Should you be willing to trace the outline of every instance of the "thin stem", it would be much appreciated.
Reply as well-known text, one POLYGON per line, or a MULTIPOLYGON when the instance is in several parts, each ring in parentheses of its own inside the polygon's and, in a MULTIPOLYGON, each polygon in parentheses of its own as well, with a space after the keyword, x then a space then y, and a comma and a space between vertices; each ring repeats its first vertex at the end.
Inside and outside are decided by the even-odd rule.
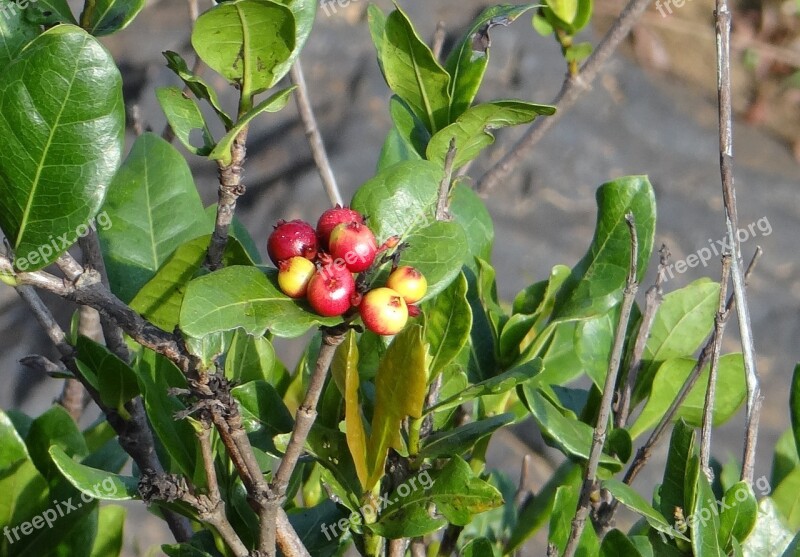
POLYGON ((637 278, 638 240, 633 213, 627 213, 626 220, 631 236, 631 252, 629 269, 623 296, 619 322, 617 326, 611 355, 606 376, 590 453, 576 512, 563 557, 573 557, 584 529, 590 506, 590 496, 595 487, 597 470, 607 432, 617 377, 620 366, 625 337, 630 316, 638 286, 637 278))
POLYGON ((701 432, 700 455, 700 465, 710 482, 713 478, 713 473, 710 467, 711 432, 713 425, 713 414, 719 361, 723 337, 728 315, 725 311, 728 285, 730 276, 731 256, 727 253, 723 256, 718 308, 715 320, 710 369, 705 398, 701 432))
POLYGON ((449 221, 451 218, 448 211, 449 205, 449 195, 452 181, 453 167, 456 155, 455 138, 451 138, 445 160, 444 169, 444 175, 440 184, 435 215, 437 221, 449 221))
POLYGON ((337 184, 313 110, 299 57, 290 70, 290 78, 297 87, 295 95, 299 115, 317 168, 325 190, 332 205, 344 205, 343 199, 337 184))
POLYGON ((528 152, 542 139, 547 132, 575 103, 583 92, 587 91, 595 78, 605 66, 608 60, 622 41, 627 37, 634 25, 644 12, 651 0, 630 0, 591 56, 584 63, 577 75, 567 75, 561 89, 551 104, 556 105, 557 110, 554 115, 543 118, 537 118, 511 150, 486 172, 480 181, 477 188, 479 192, 488 192, 506 179, 526 157, 528 152))
POLYGON ((443 21, 438 21, 434 33, 432 42, 432 46, 431 50, 434 58, 438 60, 441 59, 441 55, 446 37, 446 33, 445 26, 443 21))

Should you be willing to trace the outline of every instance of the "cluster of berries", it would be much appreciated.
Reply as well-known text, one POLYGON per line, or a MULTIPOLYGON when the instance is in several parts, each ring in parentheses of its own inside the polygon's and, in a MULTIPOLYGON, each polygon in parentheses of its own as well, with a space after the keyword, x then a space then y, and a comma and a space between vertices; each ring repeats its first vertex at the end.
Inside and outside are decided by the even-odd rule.
POLYGON ((305 297, 316 313, 326 317, 343 315, 356 306, 365 325, 370 330, 381 335, 393 335, 403 329, 410 315, 415 316, 419 311, 415 305, 427 292, 427 281, 419 271, 409 266, 397 266, 393 257, 393 268, 384 287, 368 289, 366 280, 380 252, 398 246, 398 238, 392 237, 379 247, 362 214, 352 209, 338 205, 320 215, 316 229, 302 220, 278 221, 268 240, 268 254, 278 268, 278 284, 284 294, 297 299, 305 297), (358 279, 353 276, 362 273, 358 279))

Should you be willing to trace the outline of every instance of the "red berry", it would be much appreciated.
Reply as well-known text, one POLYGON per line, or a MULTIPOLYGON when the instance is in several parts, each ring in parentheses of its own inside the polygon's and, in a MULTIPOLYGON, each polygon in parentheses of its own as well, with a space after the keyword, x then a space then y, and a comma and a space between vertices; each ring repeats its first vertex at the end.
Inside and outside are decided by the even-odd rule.
POLYGON ((357 273, 368 269, 374 260, 378 249, 374 235, 366 225, 355 222, 341 223, 334 228, 329 240, 329 251, 334 260, 342 262, 352 272, 357 273))
POLYGON ((320 217, 317 224, 316 232, 321 246, 327 247, 331 233, 337 225, 343 223, 356 222, 360 224, 364 224, 364 218, 359 212, 347 207, 343 207, 337 204, 335 207, 324 212, 320 217))
POLYGON ((351 306, 351 298, 355 292, 355 282, 350 272, 344 267, 335 264, 331 264, 315 272, 308 285, 306 296, 313 309, 322 316, 336 316, 344 314, 351 306))
POLYGON ((288 296, 294 298, 302 298, 306 293, 308 284, 316 270, 314 263, 304 257, 296 256, 290 259, 279 262, 278 284, 282 292, 288 296))
POLYGON ((397 292, 389 288, 381 287, 372 290, 365 294, 359 308, 361 317, 367 329, 380 335, 395 335, 403 329, 408 319, 408 310, 405 301, 397 292))
POLYGON ((427 282, 424 276, 415 268, 408 266, 400 266, 390 274, 387 280, 386 286, 398 292, 404 299, 407 304, 413 304, 423 298, 427 290, 427 282))
POLYGON ((271 260, 277 265, 282 261, 298 256, 311 260, 315 259, 317 252, 317 241, 315 232, 311 225, 301 220, 295 220, 287 222, 283 220, 279 220, 268 240, 268 253, 271 260))

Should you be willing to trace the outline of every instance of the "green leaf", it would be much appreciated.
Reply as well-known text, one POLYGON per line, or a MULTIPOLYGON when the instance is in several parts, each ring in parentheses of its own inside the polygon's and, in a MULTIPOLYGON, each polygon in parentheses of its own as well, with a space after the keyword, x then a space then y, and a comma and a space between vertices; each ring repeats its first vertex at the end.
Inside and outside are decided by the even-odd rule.
MULTIPOLYGON (((651 394, 644 408, 629 430, 633 439, 656 424, 666 411, 696 364, 696 360, 689 358, 676 358, 665 361, 658 369, 653 381, 651 394)), ((743 362, 741 354, 728 354, 719 359, 717 387, 714 410, 714 425, 722 424, 732 417, 744 401, 746 389, 743 362)), ((706 366, 676 414, 676 418, 683 417, 692 426, 697 427, 701 425, 706 390, 708 383, 708 366, 706 366)))
POLYGON ((665 295, 654 319, 652 328, 643 353, 643 363, 634 393, 634 403, 642 400, 651 384, 656 371, 661 364, 668 359, 688 356, 694 353, 712 330, 719 297, 719 284, 704 277, 684 287, 665 295))
POLYGON ((565 60, 568 62, 574 62, 579 63, 590 56, 593 50, 592 44, 588 42, 581 42, 569 46, 564 53, 565 60))
POLYGON ((88 455, 88 449, 84 439, 71 417, 63 407, 55 405, 35 419, 26 438, 26 443, 31 459, 41 474, 47 479, 51 486, 55 485, 61 478, 50 457, 49 451, 52 446, 56 446, 64 450, 70 457, 75 456, 83 458, 88 455))
POLYGON ((20 270, 37 270, 48 265, 91 228, 121 157, 123 143, 124 113, 120 75, 109 53, 92 37, 82 30, 70 25, 62 25, 51 29, 35 38, 5 69, 0 91, 0 178, 0 226, 14 249, 16 256, 15 267, 20 270))
POLYGON ((397 163, 414 160, 422 160, 421 156, 407 144, 400 134, 396 127, 392 127, 389 131, 380 152, 377 167, 377 171, 381 171, 397 163))
POLYGON ((396 336, 381 360, 375 381, 376 399, 371 431, 367 446, 367 457, 368 481, 364 491, 370 491, 383 475, 388 448, 394 444, 399 431, 401 421, 407 417, 417 418, 421 417, 427 389, 428 369, 429 364, 427 344, 423 341, 422 328, 418 325, 409 325, 401 333, 396 336))
POLYGON ((274 456, 279 456, 272 441, 275 436, 291 432, 294 425, 294 420, 274 387, 265 381, 257 380, 235 387, 232 391, 232 395, 239 401, 242 415, 243 424, 254 445, 263 451, 274 456))
POLYGON ((358 368, 359 356, 356 334, 351 329, 341 345, 337 349, 331 367, 331 373, 341 392, 345 402, 345 432, 348 446, 362 487, 366 486, 369 472, 367 466, 367 439, 361 412, 361 406, 359 398, 359 372, 358 368))
POLYGON ((495 487, 475 476, 467 463, 459 457, 454 457, 441 470, 429 472, 430 480, 426 489, 413 489, 405 496, 389 497, 391 504, 383 510, 378 522, 367 526, 382 537, 393 538, 422 536, 440 528, 449 522, 459 526, 467 525, 475 515, 500 506, 503 502, 501 495, 495 487), (428 504, 435 504, 438 517, 433 518, 428 511, 428 504))
POLYGON ((339 548, 341 540, 339 536, 334 535, 333 529, 334 525, 338 525, 340 520, 345 519, 350 516, 331 500, 326 501, 314 507, 309 508, 295 509, 287 513, 289 520, 309 554, 315 557, 332 557, 336 555, 340 555, 339 548))
POLYGON ((726 550, 732 546, 734 540, 741 543, 745 541, 755 526, 758 512, 756 497, 751 486, 746 482, 740 481, 726 491, 721 503, 719 538, 722 548, 726 550))
POLYGON ((539 115, 551 115, 556 112, 553 106, 535 104, 514 100, 499 100, 477 105, 466 110, 456 121, 433 135, 427 147, 426 158, 444 165, 451 140, 455 139, 456 154, 453 168, 459 168, 479 155, 480 151, 494 143, 494 137, 490 132, 496 129, 530 123, 539 115))
MULTIPOLYGON (((423 122, 415 115, 413 111, 406 102, 394 94, 390 100, 389 107, 390 114, 394 125, 394 129, 406 152, 413 153, 406 156, 402 160, 420 159, 424 156, 426 147, 431 137, 430 133, 423 122)), ((385 168, 388 164, 388 159, 381 158, 382 162, 379 168, 385 168)))
POLYGON ((77 343, 78 359, 91 370, 98 380, 98 388, 101 400, 107 407, 119 411, 123 416, 128 414, 123 405, 140 394, 136 373, 124 362, 106 348, 85 336, 80 335, 77 343))
POLYGON ((445 66, 451 78, 449 90, 452 99, 447 122, 452 122, 471 106, 481 84, 489 59, 489 31, 496 26, 507 26, 526 12, 536 7, 538 4, 524 4, 522 5, 500 5, 487 8, 478 16, 464 36, 458 41, 448 57, 445 66))
POLYGON ((470 256, 465 263, 474 267, 474 258, 477 257, 486 261, 491 261, 495 233, 492 219, 483 201, 473 189, 465 184, 457 181, 451 190, 450 197, 449 213, 457 223, 461 225, 466 235, 470 256))
POLYGON ((621 504, 640 515, 643 516, 650 526, 658 531, 666 534, 671 537, 677 537, 684 540, 689 540, 685 536, 673 528, 667 521, 662 514, 657 511, 651 506, 631 487, 615 479, 607 479, 602 482, 603 487, 609 491, 621 504))
POLYGON ((577 322, 575 332, 575 352, 584 370, 598 389, 602 391, 606 376, 615 334, 618 325, 620 310, 619 306, 611 309, 608 313, 577 322))
POLYGON ((292 85, 277 92, 266 99, 240 117, 238 121, 216 145, 209 155, 210 159, 219 161, 224 165, 229 165, 232 160, 231 150, 236 138, 242 130, 248 126, 253 119, 262 113, 267 112, 277 112, 284 108, 296 86, 292 85))
MULTIPOLYGON (((30 2, 23 12, 28 22, 38 25, 52 26, 58 23, 65 23, 78 24, 69 7, 67 0, 38 0, 35 2, 30 2)), ((20 5, 14 2, 18 8, 20 5)))
POLYGON ((471 422, 455 428, 436 432, 426 437, 418 455, 422 457, 445 457, 453 455, 460 455, 469 450, 480 440, 491 434, 498 429, 514 422, 515 418, 514 413, 505 413, 480 420, 471 422))
POLYGON ((468 282, 462 273, 451 285, 424 306, 423 310, 425 317, 425 340, 431 347, 431 358, 430 373, 431 377, 435 377, 457 357, 469 340, 472 323, 472 313, 467 298, 468 282))
POLYGON ((167 61, 167 67, 175 73, 185 84, 198 99, 206 100, 218 116, 225 126, 226 131, 232 127, 233 123, 230 117, 222 108, 215 90, 199 77, 192 73, 187 64, 180 55, 174 52, 168 50, 163 53, 167 61))
POLYGON ((497 554, 493 545, 487 538, 478 538, 471 541, 461 549, 459 554, 463 557, 496 557, 497 554))
POLYGON ((178 246, 206 232, 204 209, 186 161, 174 147, 153 133, 145 133, 136 140, 128 157, 114 178, 103 209, 112 224, 107 228, 98 230, 104 254, 112 291, 125 302, 129 302, 150 279, 178 246))
POLYGON ((796 557, 800 556, 800 532, 798 532, 793 539, 782 555, 782 557, 796 557))
POLYGON ((176 136, 186 148, 190 152, 196 155, 204 156, 209 154, 215 145, 213 137, 196 102, 184 94, 179 87, 161 87, 156 89, 156 96, 167 119, 176 136), (202 135, 202 146, 198 147, 192 145, 190 137, 193 130, 199 130, 202 135))
POLYGON ((796 445, 797 454, 800 454, 800 363, 795 367, 790 388, 790 403, 789 401, 790 411, 791 425, 796 445))
MULTIPOLYGON (((211 236, 207 234, 193 239, 180 246, 168 257, 155 274, 139 291, 130 303, 131 307, 158 327, 168 331, 174 330, 179 321, 182 302, 189 282, 199 274, 202 270, 211 236)), ((222 259, 224 266, 241 265, 252 265, 253 261, 241 243, 233 237, 229 237, 222 259)))
POLYGON ((435 405, 426 409, 425 413, 439 411, 459 406, 464 403, 485 396, 503 394, 534 377, 541 372, 543 368, 541 360, 537 358, 500 374, 470 386, 456 395, 441 401, 435 405))
POLYGON ((376 49, 378 61, 381 66, 381 71, 383 71, 382 62, 382 57, 383 37, 385 32, 386 20, 386 16, 382 10, 375 3, 370 3, 367 7, 368 25, 372 41, 376 49))
POLYGON ((688 510, 685 505, 684 485, 690 460, 694 453, 694 446, 695 436, 694 429, 688 426, 684 420, 680 419, 675 423, 672 433, 662 484, 659 490, 660 497, 659 506, 662 514, 670 519, 675 516, 676 510, 680 509, 685 515, 688 510))
POLYGON ((449 87, 450 77, 434 57, 430 49, 419 36, 405 13, 399 7, 386 18, 382 42, 379 51, 385 78, 390 88, 413 109, 415 113, 430 131, 434 133, 448 124, 448 112, 450 101, 449 87))
POLYGON ((106 505, 99 508, 99 519, 96 538, 95 538, 90 557, 118 557, 122 551, 123 541, 123 534, 126 516, 126 508, 116 505, 106 505))
MULTIPOLYGON (((531 388, 528 384, 524 384, 517 390, 521 398, 538 423, 547 442, 558 448, 567 455, 588 460, 594 431, 591 426, 583 422, 563 416, 556 407, 545 398, 538 389, 531 388)), ((622 463, 617 459, 602 453, 600 460, 600 464, 615 471, 621 469, 622 463)))
POLYGON ((229 80, 238 84, 243 98, 247 99, 275 85, 289 70, 285 63, 290 59, 295 48, 296 40, 295 18, 291 10, 282 4, 268 0, 239 0, 220 4, 202 14, 195 23, 190 41, 198 55, 209 67, 229 80))
POLYGON ((601 557, 642 557, 642 555, 632 541, 622 532, 616 529, 612 529, 607 533, 602 542, 599 555, 601 557))
POLYGON ((772 461, 772 468, 769 483, 776 487, 791 471, 800 466, 800 458, 798 454, 794 433, 791 429, 787 429, 781 436, 776 443, 772 461))
POLYGON ((234 335, 225 360, 225 376, 231 381, 238 385, 246 384, 252 381, 262 380, 272 384, 277 383, 274 374, 276 362, 275 350, 271 342, 266 337, 249 335, 242 330, 237 330, 234 335))
POLYGON ((791 542, 794 533, 788 529, 780 517, 774 502, 770 497, 763 497, 759 503, 757 520, 755 529, 744 543, 742 549, 746 557, 756 557, 778 555, 782 554, 791 542))
POLYGON ((21 461, 28 459, 28 452, 24 442, 6 413, 0 410, 0 477, 4 475, 4 472, 16 465, 21 461))
POLYGON ((109 501, 120 501, 138 499, 138 482, 136 478, 111 473, 84 465, 75 461, 57 445, 50 447, 49 453, 53 461, 65 478, 77 489, 91 498, 109 501))
POLYGON ((653 244, 656 214, 654 193, 647 176, 628 176, 603 184, 597 191, 598 218, 593 241, 587 253, 573 269, 571 275, 563 284, 558 294, 553 312, 553 319, 565 320, 578 319, 602 314, 621 301, 630 262, 631 239, 625 216, 629 211, 634 214, 638 239, 638 280, 642 280, 646 271, 653 244))
POLYGON ((774 502, 777 509, 786 521, 787 524, 790 529, 796 531, 800 528, 800 498, 797 497, 800 492, 800 468, 797 468, 789 474, 775 487, 771 497, 774 502))
POLYGON ((193 280, 188 285, 181 309, 180 326, 184 334, 190 337, 201 338, 214 333, 242 328, 249 334, 262 335, 269 329, 275 336, 293 338, 301 335, 314 326, 332 326, 342 322, 340 317, 325 318, 315 314, 305 302, 299 302, 288 297, 279 290, 277 283, 277 270, 271 269, 264 270, 254 267, 231 266, 193 280))
POLYGON ((85 2, 83 11, 80 17, 80 23, 83 28, 93 35, 100 36, 111 34, 127 27, 144 7, 146 0, 94 0, 85 2))
POLYGON ((15 2, 10 2, 5 5, 6 9, 2 14, 4 17, 0 18, 0 63, 4 68, 14 59, 26 44, 40 34, 40 27, 25 20, 23 12, 17 9, 15 2))
MULTIPOLYGON (((579 497, 579 488, 571 486, 561 486, 557 488, 551 516, 549 537, 548 541, 557 547, 560 553, 564 551, 571 532, 573 519, 575 515, 579 497)), ((597 555, 599 551, 599 542, 593 528, 585 528, 581 535, 576 554, 585 555, 597 555)))
POLYGON ((578 0, 546 0, 547 5, 552 11, 552 13, 562 21, 569 24, 573 22, 578 12, 578 0))
POLYGON ((708 479, 701 470, 697 477, 697 490, 690 520, 692 549, 695 557, 723 557, 724 553, 718 538, 718 532, 720 532, 720 524, 716 499, 708 479))

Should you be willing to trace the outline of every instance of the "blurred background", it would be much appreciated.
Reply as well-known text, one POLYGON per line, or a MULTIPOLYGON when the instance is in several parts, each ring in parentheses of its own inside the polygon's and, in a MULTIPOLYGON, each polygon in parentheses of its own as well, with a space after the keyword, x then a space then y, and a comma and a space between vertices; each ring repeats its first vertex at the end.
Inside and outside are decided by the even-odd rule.
MULTIPOLYGON (((554 263, 575 264, 589 245, 594 229, 596 187, 609 179, 628 174, 648 174, 656 190, 659 217, 655 245, 667 244, 675 262, 725 236, 718 162, 713 0, 660 1, 649 8, 633 34, 590 90, 539 144, 510 180, 488 193, 485 200, 496 222, 495 258, 500 297, 509 302, 524 287, 547 276, 554 263)), ((774 442, 788 426, 788 386, 794 365, 800 358, 800 279, 797 243, 800 235, 800 0, 734 0, 733 63, 735 123, 734 152, 740 226, 758 223, 741 248, 748 261, 759 244, 765 251, 748 289, 764 396, 756 477, 768 476, 774 442)), ((390 126, 387 104, 390 96, 379 71, 366 24, 367 0, 323 0, 314 31, 302 55, 306 78, 335 173, 346 199, 373 174, 383 139, 390 126)), ((328 205, 292 102, 281 112, 262 116, 251 127, 244 183, 249 187, 236 212, 266 255, 265 238, 277 218, 314 220, 328 205)), ((103 40, 122 69, 129 120, 160 133, 166 122, 153 93, 156 87, 181 84, 165 66, 161 51, 175 50, 192 62, 188 5, 180 0, 153 0, 128 29, 103 40)), ((532 30, 528 16, 508 27, 493 29, 490 67, 479 100, 513 97, 548 104, 560 87, 566 68, 557 44, 532 30)), ((1 288, 0 303, 0 408, 16 408, 34 416, 44 411, 61 390, 61 382, 26 371, 18 361, 29 353, 58 357, 12 288, 1 288)), ((537 491, 560 455, 544 447, 531 421, 495 435, 489 461, 516 481, 525 454, 535 453, 526 483, 537 491)), ((432 38, 437 22, 444 22, 446 50, 489 2, 474 0, 407 1, 401 2, 423 37, 432 38)), ((126 555, 159 554, 152 547, 171 540, 167 531, 137 503, 130 504, 126 555)), ((742 457, 743 410, 715 435, 713 453, 721 461, 742 457)), ((186 153, 205 204, 216 202, 216 165, 186 153)), ((593 26, 583 39, 596 43, 625 3, 621 0, 597 0, 593 26)), ((469 171, 475 182, 523 131, 510 128, 469 171)), ((667 292, 706 275, 718 281, 721 264, 715 259, 668 280, 667 292)), ((663 450, 634 486, 649 494, 663 467, 663 450)), ((234 107, 234 96, 223 79, 206 69, 203 77, 223 92, 223 105, 234 107)), ((290 369, 299 358, 300 343, 278 342, 276 347, 290 369)), ((726 351, 739 351, 735 320, 731 320, 724 346, 726 351)), ((48 297, 65 327, 73 309, 48 297)), ((535 556, 543 552, 541 543, 534 540, 522 554, 535 556)), ((640 295, 654 279, 655 260, 640 295)), ((386 11, 392 8, 389 0, 375 2, 386 11)), ((201 11, 210 6, 210 0, 200 1, 201 11)), ((134 138, 130 125, 128 147, 134 138)))

